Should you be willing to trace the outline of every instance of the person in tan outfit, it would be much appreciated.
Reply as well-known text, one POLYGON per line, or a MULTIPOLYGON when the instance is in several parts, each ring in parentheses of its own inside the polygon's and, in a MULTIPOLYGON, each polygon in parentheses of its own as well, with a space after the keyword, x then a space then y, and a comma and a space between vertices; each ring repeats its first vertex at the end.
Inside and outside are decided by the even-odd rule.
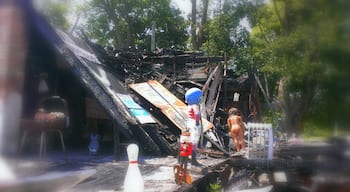
POLYGON ((238 109, 236 108, 230 108, 228 112, 227 124, 228 126, 229 131, 234 142, 234 146, 235 146, 237 152, 240 152, 241 150, 245 150, 244 135, 244 131, 245 127, 243 123, 242 117, 241 117, 238 109))

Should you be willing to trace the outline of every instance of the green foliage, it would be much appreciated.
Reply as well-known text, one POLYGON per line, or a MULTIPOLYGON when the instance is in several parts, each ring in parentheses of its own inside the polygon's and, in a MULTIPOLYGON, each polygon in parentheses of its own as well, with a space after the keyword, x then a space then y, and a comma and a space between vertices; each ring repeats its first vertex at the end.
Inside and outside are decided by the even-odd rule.
POLYGON ((222 186, 219 184, 215 183, 211 183, 209 184, 209 188, 208 192, 218 192, 222 191, 222 186))
POLYGON ((231 56, 230 52, 233 46, 233 42, 230 38, 230 31, 234 29, 238 24, 238 20, 233 21, 231 16, 229 15, 221 15, 208 22, 207 28, 208 34, 207 40, 203 43, 202 49, 204 49, 208 54, 213 55, 224 55, 222 54, 227 53, 231 56))
POLYGON ((262 2, 258 0, 254 2, 252 1, 230 0, 225 2, 223 8, 222 13, 218 15, 209 21, 206 27, 206 33, 207 35, 202 47, 203 50, 210 55, 222 55, 226 54, 234 62, 230 62, 230 65, 236 65, 237 69, 236 73, 239 74, 247 73, 252 66, 253 61, 252 58, 253 52, 253 48, 250 39, 249 30, 248 32, 247 26, 242 25, 242 21, 245 25, 248 18, 253 18, 261 3, 262 2))
POLYGON ((265 108, 264 110, 263 108, 262 115, 262 122, 267 123, 271 123, 272 125, 272 127, 277 127, 279 126, 279 122, 275 119, 273 118, 281 119, 281 113, 270 110, 272 109, 265 108))
POLYGON ((87 13, 88 17, 87 18, 86 31, 89 37, 96 40, 100 44, 107 45, 118 48, 133 46, 135 46, 141 49, 149 49, 151 42, 151 26, 152 22, 156 22, 156 42, 158 47, 169 47, 171 46, 184 47, 187 37, 185 21, 180 15, 180 11, 170 6, 170 0, 159 0, 155 1, 149 0, 129 0, 131 1, 113 0, 108 1, 100 0, 92 0, 89 4, 90 8, 87 13))
POLYGON ((67 4, 63 3, 51 2, 49 2, 46 6, 44 13, 48 18, 51 24, 64 30, 67 30, 69 27, 69 23, 66 17, 68 14, 68 8, 67 4))
POLYGON ((307 139, 323 138, 327 138, 333 135, 334 133, 334 126, 328 127, 330 126, 326 126, 323 124, 320 125, 318 122, 313 119, 314 120, 305 120, 304 123, 304 128, 303 137, 305 137, 307 139))
POLYGON ((349 24, 350 20, 348 12, 344 7, 349 7, 349 3, 340 0, 332 1, 317 0, 304 2, 296 1, 289 1, 289 5, 281 1, 277 1, 277 13, 273 6, 269 4, 261 8, 258 13, 258 19, 254 20, 255 24, 252 35, 254 61, 260 63, 260 70, 286 79, 286 89, 289 93, 300 95, 303 107, 300 111, 305 118, 317 120, 319 126, 329 127, 336 122, 348 125, 350 119, 346 117, 350 110, 350 85, 348 76, 345 71, 350 71, 348 66, 350 48, 349 43, 349 37, 350 31, 349 24), (279 13, 281 20, 277 17, 279 13))

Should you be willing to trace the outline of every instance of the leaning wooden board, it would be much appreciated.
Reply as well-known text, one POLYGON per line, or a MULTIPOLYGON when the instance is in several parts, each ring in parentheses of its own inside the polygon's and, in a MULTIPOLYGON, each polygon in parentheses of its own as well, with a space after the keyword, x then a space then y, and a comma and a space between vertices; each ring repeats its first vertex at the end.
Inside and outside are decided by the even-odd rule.
MULTIPOLYGON (((143 97, 147 100, 153 105, 160 109, 162 113, 166 116, 181 130, 186 129, 187 115, 187 105, 181 100, 175 96, 167 89, 156 80, 151 80, 143 83, 130 84, 129 87, 133 90, 138 94, 143 97)), ((214 126, 206 119, 202 117, 203 128, 203 132, 205 132, 214 126)))

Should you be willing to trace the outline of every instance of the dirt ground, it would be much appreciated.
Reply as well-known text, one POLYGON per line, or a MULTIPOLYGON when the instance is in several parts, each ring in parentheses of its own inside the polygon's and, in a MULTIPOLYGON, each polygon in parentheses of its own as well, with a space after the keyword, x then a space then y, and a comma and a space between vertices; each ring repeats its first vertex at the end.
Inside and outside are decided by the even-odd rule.
MULTIPOLYGON (((115 161, 113 156, 104 154, 98 155, 91 155, 84 151, 69 152, 66 160, 60 151, 55 152, 50 152, 47 157, 40 158, 34 155, 17 158, 11 158, 7 159, 8 164, 14 172, 17 178, 15 182, 16 187, 9 190, 10 191, 52 191, 81 192, 114 191, 123 191, 123 184, 128 166, 128 161, 126 155, 119 161, 115 161)), ((145 191, 150 191, 155 192, 160 191, 164 192, 169 191, 176 191, 180 186, 175 183, 175 179, 173 171, 173 167, 177 162, 177 158, 173 156, 163 157, 148 157, 140 156, 138 165, 144 180, 144 187, 145 191)), ((213 166, 225 160, 225 159, 202 156, 198 160, 205 167, 213 166)), ((193 167, 189 164, 188 166, 193 181, 203 176, 201 168, 193 167)))

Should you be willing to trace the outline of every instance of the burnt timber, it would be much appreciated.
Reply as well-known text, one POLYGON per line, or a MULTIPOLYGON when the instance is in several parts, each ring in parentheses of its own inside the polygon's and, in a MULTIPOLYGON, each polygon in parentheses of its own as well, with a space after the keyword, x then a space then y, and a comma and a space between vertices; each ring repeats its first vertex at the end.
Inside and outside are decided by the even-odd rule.
MULTIPOLYGON (((119 71, 119 77, 123 77, 126 85, 129 84, 146 82, 149 80, 155 79, 182 101, 186 90, 194 86, 203 90, 204 95, 203 99, 204 103, 201 109, 205 119, 213 123, 219 99, 222 91, 223 73, 224 57, 206 57, 197 53, 187 53, 178 51, 170 50, 163 51, 157 55, 153 54, 147 55, 130 50, 123 50, 107 52, 104 48, 98 45, 91 43, 87 38, 83 38, 95 51, 99 59, 104 62, 116 71, 119 71), (158 55, 161 54, 171 54, 169 55, 158 55), (215 63, 207 63, 209 62, 217 62, 215 63)), ((136 94, 137 99, 145 109, 150 109, 150 112, 161 122, 162 126, 168 127, 166 134, 166 138, 177 138, 179 133, 178 127, 174 126, 167 118, 162 115, 157 107, 144 100, 140 94, 136 94)), ((212 141, 209 137, 205 136, 206 139, 214 144, 216 148, 228 154, 222 143, 212 141)), ((175 146, 174 139, 170 145, 175 146)), ((160 131, 163 136, 164 134, 162 131, 160 131)))
MULTIPOLYGON (((27 117, 31 117, 35 108, 35 103, 32 99, 39 100, 38 93, 33 94, 30 90, 37 90, 38 76, 43 73, 48 74, 48 83, 52 94, 60 95, 68 101, 72 124, 67 131, 68 139, 73 143, 84 143, 83 139, 88 138, 87 134, 92 130, 94 131, 96 122, 101 123, 110 131, 104 135, 111 137, 114 142, 114 149, 115 157, 119 158, 121 149, 128 143, 134 142, 139 144, 143 153, 155 155, 176 155, 178 138, 180 131, 178 127, 173 125, 167 117, 163 116, 155 106, 143 101, 141 97, 135 94, 128 88, 129 84, 145 82, 149 80, 155 80, 159 82, 176 97, 183 100, 186 90, 192 87, 197 87, 203 90, 204 94, 201 110, 204 118, 214 125, 213 136, 220 138, 216 141, 211 137, 204 135, 204 140, 213 143, 214 149, 220 150, 224 154, 228 154, 222 139, 226 133, 224 121, 217 122, 217 117, 221 116, 221 121, 226 117, 223 109, 230 105, 232 90, 228 88, 232 85, 241 91, 248 82, 244 76, 240 81, 227 68, 227 62, 224 57, 208 56, 201 52, 188 52, 171 49, 161 49, 153 53, 143 52, 135 49, 115 50, 92 43, 82 32, 77 37, 51 26, 29 3, 25 3, 25 13, 29 28, 28 38, 30 46, 29 58, 27 66, 24 100, 24 110, 27 117), (128 105, 129 101, 140 106, 137 108, 148 114, 147 118, 154 119, 154 122, 142 122, 128 105), (91 117, 90 109, 91 103, 87 102, 93 100, 96 105, 92 109, 98 109, 104 113, 91 117), (226 84, 233 78, 236 83, 226 84), (92 118, 95 123, 90 123, 92 118)), ((247 101, 242 99, 241 106, 248 106, 247 101)), ((248 98, 249 86, 245 91, 244 98, 248 98)))
MULTIPOLYGON (((108 55, 100 48, 101 54, 96 54, 98 49, 89 43, 70 37, 65 39, 65 35, 52 27, 28 6, 24 14, 28 20, 29 57, 27 65, 25 88, 28 92, 23 95, 29 97, 35 90, 30 85, 35 80, 37 73, 47 72, 49 76, 49 84, 53 86, 54 94, 61 94, 65 96, 76 96, 75 92, 68 94, 68 88, 79 89, 84 88, 86 92, 83 96, 92 96, 98 103, 113 123, 114 139, 119 140, 119 130, 126 142, 138 141, 145 152, 157 154, 161 151, 169 155, 173 146, 163 145, 165 140, 176 147, 177 135, 175 128, 169 127, 167 123, 158 122, 146 125, 142 125, 131 115, 129 107, 124 103, 120 95, 128 94, 128 90, 123 89, 123 84, 129 84, 129 82, 140 82, 151 79, 156 79, 163 84, 181 98, 187 87, 197 86, 202 88, 209 87, 213 84, 214 90, 220 90, 220 83, 210 83, 211 79, 217 76, 213 74, 217 65, 209 63, 210 59, 199 60, 202 63, 184 62, 184 70, 172 63, 168 64, 168 70, 163 68, 164 63, 146 61, 146 57, 161 57, 161 55, 171 58, 175 56, 189 54, 193 57, 203 57, 195 53, 187 53, 170 50, 159 55, 155 54, 139 54, 135 51, 131 51, 131 58, 128 50, 108 55), (193 68, 193 71, 202 72, 202 76, 193 76, 186 78, 180 77, 176 71, 182 72, 193 68), (113 83, 107 86, 103 80, 96 75, 97 71, 105 74, 113 83), (161 133, 164 140, 157 141, 155 136, 161 133), (127 59, 121 60, 119 55, 126 55, 127 59), (81 87, 75 86, 77 78, 81 87), (110 62, 103 58, 103 54, 109 58, 110 62), (122 85, 118 88, 118 84, 122 85)), ((344 191, 349 191, 349 142, 339 141, 332 143, 340 143, 333 148, 328 145, 316 147, 296 146, 277 151, 282 161, 248 161, 244 159, 232 159, 221 164, 214 160, 217 166, 210 170, 214 174, 209 173, 189 187, 188 191, 193 191, 197 189, 203 189, 199 185, 211 184, 207 181, 215 181, 219 178, 223 185, 229 183, 226 175, 231 175, 227 167, 240 167, 237 172, 238 180, 245 177, 240 177, 247 170, 252 169, 256 172, 262 169, 267 169, 287 170, 294 174, 295 169, 300 169, 306 177, 312 175, 312 171, 319 172, 323 171, 326 176, 332 176, 332 180, 322 178, 316 182, 331 181, 330 185, 315 186, 320 190, 311 191, 322 191, 322 187, 327 191, 341 191, 336 182, 342 182, 346 184, 344 191), (337 172, 343 173, 346 178, 340 178, 337 172), (314 169, 310 172, 303 170, 305 168, 314 169), (314 161, 301 161, 305 159, 311 159, 314 161)), ((88 187, 101 187, 96 185, 101 179, 105 185, 107 179, 114 185, 122 180, 124 175, 115 180, 110 174, 112 169, 116 174, 115 166, 105 168, 107 176, 89 178, 85 183, 92 181, 88 187)), ((79 170, 84 166, 90 167, 91 156, 78 159, 71 159, 70 163, 57 162, 56 170, 60 168, 67 172, 74 163, 79 170)), ((51 169, 40 169, 36 166, 29 166, 17 167, 17 161, 11 161, 18 172, 16 168, 30 168, 29 175, 42 174, 43 170, 47 171, 51 169), (33 173, 37 170, 41 173, 33 173)), ((70 104, 70 109, 79 109, 85 105, 78 105, 80 97, 72 99, 68 97, 70 104)), ((45 167, 58 159, 53 156, 48 165, 40 161, 33 161, 45 167)), ((213 95, 206 93, 206 98, 210 98, 215 101, 210 101, 214 106, 218 102, 213 95)), ((24 105, 26 110, 32 101, 30 96, 24 105)), ((217 113, 222 110, 216 110, 215 107, 207 109, 208 114, 213 111, 217 113)), ((125 169, 128 161, 120 161, 121 167, 125 169)), ((223 76, 225 81, 226 68, 224 63, 223 76)), ((115 151, 120 148, 120 143, 116 142, 115 151)), ((146 172, 153 175, 154 167, 146 172)), ((72 112, 72 120, 76 121, 74 114, 72 112)), ((54 186, 50 185, 49 189, 53 190, 54 186)), ((135 97, 135 101, 139 102, 139 98, 135 97)), ((248 78, 243 77, 243 82, 248 78)), ((78 140, 79 136, 72 139, 78 140)), ((73 125, 79 125, 79 121, 73 125)), ((70 127, 75 130, 78 127, 70 127)), ((240 81, 237 77, 235 82, 240 81)), ((39 176, 42 182, 43 177, 39 176)), ((65 186, 59 183, 60 187, 65 186)))

